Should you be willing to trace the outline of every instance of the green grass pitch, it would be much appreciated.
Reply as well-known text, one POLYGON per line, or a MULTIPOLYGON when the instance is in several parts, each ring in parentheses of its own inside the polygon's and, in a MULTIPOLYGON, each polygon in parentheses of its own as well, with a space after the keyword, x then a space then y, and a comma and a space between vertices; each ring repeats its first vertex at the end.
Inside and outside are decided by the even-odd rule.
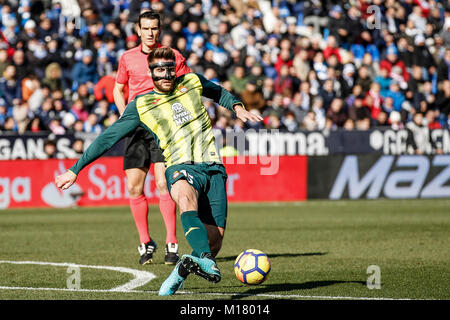
MULTIPOLYGON (((297 203, 230 204, 227 229, 222 249, 216 259, 223 275, 221 283, 213 284, 191 274, 178 294, 163 299, 217 300, 296 299, 450 299, 450 200, 433 200, 310 201, 297 203), (268 278, 262 285, 250 286, 241 284, 234 275, 233 265, 236 256, 242 251, 250 248, 262 250, 269 256, 273 268, 268 278), (379 287, 373 288, 374 276, 379 280, 379 287)), ((162 299, 157 294, 158 289, 173 268, 164 264, 164 246, 165 232, 158 206, 151 206, 149 222, 151 236, 159 245, 153 264, 145 266, 138 265, 138 235, 128 207, 5 210, 0 212, 0 300, 28 299, 92 299, 123 300, 127 299, 150 300, 162 299), (137 280, 144 274, 154 276, 150 281, 145 280, 141 286, 133 286, 134 275, 121 269, 138 272, 137 280), (78 274, 69 268, 70 264, 78 265, 78 274), (76 274, 79 280, 78 286, 73 278, 76 274), (119 287, 121 291, 110 290, 119 287)), ((190 249, 183 235, 179 221, 177 227, 181 254, 190 253, 190 249)))

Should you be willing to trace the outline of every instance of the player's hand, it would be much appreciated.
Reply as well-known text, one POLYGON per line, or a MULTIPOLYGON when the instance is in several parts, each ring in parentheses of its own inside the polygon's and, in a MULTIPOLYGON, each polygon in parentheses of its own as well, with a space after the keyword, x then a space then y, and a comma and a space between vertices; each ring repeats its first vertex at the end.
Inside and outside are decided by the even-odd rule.
POLYGON ((70 172, 69 170, 64 173, 60 175, 55 178, 55 183, 57 187, 63 190, 67 189, 76 181, 77 177, 77 175, 71 171, 70 172))
POLYGON ((241 106, 240 105, 236 105, 234 108, 234 109, 236 113, 236 117, 243 121, 244 123, 248 121, 253 122, 259 122, 263 120, 263 118, 259 115, 254 114, 246 110, 241 106))

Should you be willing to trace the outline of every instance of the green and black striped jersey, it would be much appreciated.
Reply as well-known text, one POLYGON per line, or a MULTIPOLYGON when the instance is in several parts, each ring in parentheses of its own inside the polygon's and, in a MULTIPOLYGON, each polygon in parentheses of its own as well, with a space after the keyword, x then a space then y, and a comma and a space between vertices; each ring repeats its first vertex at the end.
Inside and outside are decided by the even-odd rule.
POLYGON ((164 94, 153 91, 138 96, 128 104, 122 116, 110 127, 97 137, 74 166, 70 170, 76 174, 83 168, 97 159, 121 139, 141 125, 153 134, 163 153, 167 167, 172 165, 184 163, 221 163, 220 157, 216 146, 209 115, 202 102, 202 96, 209 98, 227 109, 234 111, 233 106, 242 103, 224 88, 208 80, 201 75, 194 73, 188 73, 176 79, 175 87, 170 93, 164 94))

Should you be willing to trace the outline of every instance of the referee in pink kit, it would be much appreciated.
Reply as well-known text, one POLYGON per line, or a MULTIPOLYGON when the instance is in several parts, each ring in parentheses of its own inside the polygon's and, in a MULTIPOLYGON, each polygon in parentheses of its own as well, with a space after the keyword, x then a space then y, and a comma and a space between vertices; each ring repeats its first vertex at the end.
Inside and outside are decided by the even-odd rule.
MULTIPOLYGON (((130 199, 130 207, 138 230, 140 242, 138 249, 140 256, 139 264, 147 264, 152 262, 153 254, 158 246, 150 236, 148 228, 148 203, 144 191, 144 185, 147 173, 151 164, 154 163, 155 182, 160 196, 159 204, 161 213, 163 217, 166 229, 165 264, 174 264, 179 260, 178 247, 178 241, 176 235, 176 206, 168 191, 165 176, 165 167, 163 155, 153 136, 143 128, 139 127, 127 138, 124 156, 124 168, 127 178, 127 187, 130 199)), ((137 32, 141 41, 140 45, 124 52, 120 59, 113 93, 115 103, 121 115, 125 111, 126 105, 138 95, 152 91, 154 87, 152 79, 148 74, 148 67, 147 56, 151 50, 163 46, 158 41, 161 30, 161 20, 159 14, 151 11, 145 11, 140 14, 138 21, 137 32), (125 88, 128 84, 129 91, 128 101, 125 101, 125 88)), ((172 49, 175 54, 177 67, 176 72, 177 77, 190 72, 185 59, 177 50, 172 49)))

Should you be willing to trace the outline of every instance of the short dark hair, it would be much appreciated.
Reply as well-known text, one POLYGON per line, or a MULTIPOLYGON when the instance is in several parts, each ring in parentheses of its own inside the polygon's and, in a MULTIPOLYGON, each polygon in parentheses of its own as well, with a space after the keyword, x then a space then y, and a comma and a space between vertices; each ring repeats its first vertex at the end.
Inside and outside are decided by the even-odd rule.
POLYGON ((161 26, 161 18, 159 14, 153 11, 149 10, 141 13, 138 18, 138 24, 140 28, 141 26, 141 20, 144 19, 155 20, 155 18, 158 22, 158 27, 160 30, 161 26))
POLYGON ((175 55, 172 49, 168 47, 160 47, 162 48, 157 48, 150 51, 147 58, 148 62, 149 65, 153 63, 155 59, 162 59, 171 60, 175 61, 175 55))

